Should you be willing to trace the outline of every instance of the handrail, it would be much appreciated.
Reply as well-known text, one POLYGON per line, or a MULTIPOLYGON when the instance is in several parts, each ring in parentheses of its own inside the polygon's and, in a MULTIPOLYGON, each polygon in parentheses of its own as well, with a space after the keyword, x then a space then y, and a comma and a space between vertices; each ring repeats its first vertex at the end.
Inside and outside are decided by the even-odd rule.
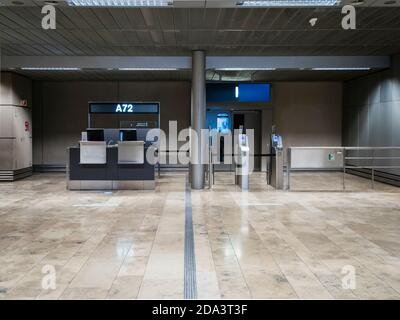
POLYGON ((394 150, 392 151, 400 150, 400 147, 334 147, 318 147, 312 146, 314 147, 289 147, 287 150, 287 164, 286 168, 287 172, 287 189, 290 190, 290 181, 291 165, 292 161, 291 157, 292 153, 292 150, 341 150, 343 155, 342 161, 343 183, 343 191, 347 190, 346 189, 345 180, 346 173, 346 169, 371 169, 371 177, 372 189, 374 189, 375 179, 375 169, 400 169, 400 165, 375 165, 375 160, 400 160, 400 156, 375 156, 376 151, 385 150, 394 150), (346 151, 365 151, 367 150, 372 151, 372 156, 346 156, 346 151), (372 164, 360 165, 361 164, 353 165, 347 165, 345 160, 371 160, 372 164))

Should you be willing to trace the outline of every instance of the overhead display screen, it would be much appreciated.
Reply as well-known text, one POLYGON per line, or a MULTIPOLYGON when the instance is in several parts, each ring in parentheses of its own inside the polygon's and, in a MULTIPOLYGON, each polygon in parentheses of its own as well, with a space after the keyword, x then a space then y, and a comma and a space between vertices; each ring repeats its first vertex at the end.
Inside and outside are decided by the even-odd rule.
POLYGON ((100 103, 94 102, 96 103, 89 103, 89 113, 92 114, 159 114, 159 103, 130 102, 117 102, 109 103, 111 102, 104 103, 100 103))
POLYGON ((248 103, 267 103, 271 101, 271 84, 267 83, 208 83, 206 88, 207 90, 206 94, 207 102, 222 102, 227 103, 231 102, 248 103))
POLYGON ((240 102, 269 102, 270 100, 270 84, 260 83, 254 83, 250 84, 244 83, 242 83, 238 85, 238 89, 236 89, 236 95, 239 99, 240 102))

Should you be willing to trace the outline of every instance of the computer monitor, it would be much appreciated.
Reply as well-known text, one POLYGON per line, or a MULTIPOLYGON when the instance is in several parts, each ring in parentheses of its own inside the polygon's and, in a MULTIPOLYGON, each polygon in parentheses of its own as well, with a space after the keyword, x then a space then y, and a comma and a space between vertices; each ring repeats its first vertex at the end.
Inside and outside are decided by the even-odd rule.
POLYGON ((102 129, 87 129, 87 141, 104 141, 104 130, 102 129))
POLYGON ((125 130, 120 130, 119 136, 119 140, 122 141, 137 141, 137 131, 134 129, 123 129, 125 130))

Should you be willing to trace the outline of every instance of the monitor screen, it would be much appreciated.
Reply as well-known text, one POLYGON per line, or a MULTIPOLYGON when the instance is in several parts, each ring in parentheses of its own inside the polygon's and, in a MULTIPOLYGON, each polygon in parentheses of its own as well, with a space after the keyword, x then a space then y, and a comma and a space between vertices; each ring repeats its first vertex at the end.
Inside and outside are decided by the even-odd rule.
POLYGON ((218 114, 217 117, 217 128, 218 132, 225 134, 230 132, 230 126, 229 115, 224 113, 225 114, 218 114))
POLYGON ((87 140, 90 141, 104 141, 104 130, 102 129, 87 129, 87 140))
POLYGON ((124 130, 120 130, 119 136, 119 140, 122 141, 137 141, 137 132, 136 130, 128 129, 124 130))

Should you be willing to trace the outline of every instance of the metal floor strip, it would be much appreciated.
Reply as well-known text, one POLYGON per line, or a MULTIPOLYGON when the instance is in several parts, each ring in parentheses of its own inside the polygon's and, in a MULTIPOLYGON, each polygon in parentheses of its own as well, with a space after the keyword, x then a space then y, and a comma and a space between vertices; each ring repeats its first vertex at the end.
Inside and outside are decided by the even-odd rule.
POLYGON ((185 236, 184 259, 184 299, 197 299, 197 290, 196 267, 195 257, 194 238, 192 212, 191 189, 189 182, 187 180, 185 191, 185 236))

